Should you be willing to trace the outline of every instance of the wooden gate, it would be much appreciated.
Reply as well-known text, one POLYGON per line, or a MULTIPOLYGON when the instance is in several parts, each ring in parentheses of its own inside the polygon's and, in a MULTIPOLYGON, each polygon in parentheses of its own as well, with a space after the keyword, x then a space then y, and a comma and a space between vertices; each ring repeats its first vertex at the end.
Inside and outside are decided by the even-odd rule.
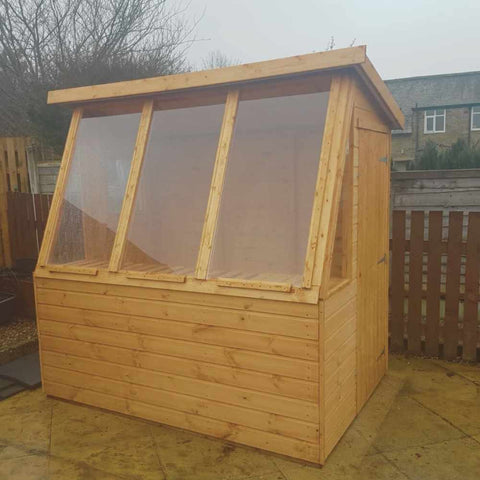
POLYGON ((398 210, 393 212, 391 249, 390 318, 390 342, 392 351, 403 351, 441 357, 450 360, 460 357, 465 360, 479 361, 479 311, 480 307, 479 284, 480 262, 480 212, 450 211, 412 211, 398 210))

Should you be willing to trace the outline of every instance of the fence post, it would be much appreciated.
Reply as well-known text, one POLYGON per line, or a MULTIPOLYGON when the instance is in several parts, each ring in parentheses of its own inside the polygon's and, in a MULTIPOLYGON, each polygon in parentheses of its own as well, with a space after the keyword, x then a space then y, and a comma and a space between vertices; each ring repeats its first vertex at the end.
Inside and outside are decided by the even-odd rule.
POLYGON ((5 264, 3 268, 12 268, 13 265, 11 248, 8 215, 8 192, 4 192, 0 194, 0 224, 2 245, 3 255, 5 264))

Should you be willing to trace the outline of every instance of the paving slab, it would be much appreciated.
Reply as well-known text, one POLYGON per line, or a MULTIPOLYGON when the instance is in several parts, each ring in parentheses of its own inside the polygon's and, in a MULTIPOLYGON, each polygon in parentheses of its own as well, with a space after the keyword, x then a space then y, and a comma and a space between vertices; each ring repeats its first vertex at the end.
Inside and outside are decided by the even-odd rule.
POLYGON ((208 438, 178 429, 160 426, 152 426, 152 430, 159 456, 166 471, 168 480, 208 480, 217 478, 229 480, 244 479, 261 475, 278 474, 278 470, 274 462, 274 456, 260 451, 208 438))
POLYGON ((437 415, 431 412, 413 399, 407 396, 398 396, 391 408, 379 432, 372 445, 379 452, 385 452, 394 450, 403 449, 419 445, 429 444, 447 440, 460 438, 466 435, 437 415))
POLYGON ((480 386, 480 364, 463 363, 451 362, 446 362, 439 360, 432 360, 432 364, 433 363, 441 368, 454 373, 457 375, 461 376, 470 381, 475 383, 476 385, 480 386))
POLYGON ((50 440, 50 431, 52 402, 47 400, 43 394, 39 391, 27 391, 19 394, 4 401, 0 402, 0 463, 10 458, 35 454, 47 454, 50 440))
POLYGON ((80 462, 107 474, 150 480, 162 480, 166 478, 160 462, 150 430, 150 424, 139 420, 96 409, 63 402, 59 402, 53 406, 51 433, 50 455, 76 463, 80 462))
POLYGON ((406 474, 410 480, 439 480, 443 479, 454 480, 477 480, 480 476, 480 443, 470 438, 464 438, 437 443, 432 445, 420 446, 392 452, 385 453, 385 455, 391 462, 397 466, 399 470, 406 474))

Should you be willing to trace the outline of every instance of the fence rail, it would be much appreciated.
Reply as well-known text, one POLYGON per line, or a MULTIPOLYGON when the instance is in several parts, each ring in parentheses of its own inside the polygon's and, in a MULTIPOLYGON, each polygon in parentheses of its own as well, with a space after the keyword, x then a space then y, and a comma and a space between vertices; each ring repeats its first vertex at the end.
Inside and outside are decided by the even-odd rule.
POLYGON ((392 351, 408 351, 415 354, 438 355, 450 360, 460 357, 470 361, 480 360, 479 343, 480 339, 479 322, 480 297, 479 292, 480 262, 480 212, 450 211, 446 216, 443 211, 395 210, 392 215, 390 314, 390 339, 392 351))
POLYGON ((51 201, 51 195, 14 192, 0 193, 0 268, 12 268, 19 259, 36 259, 43 236, 51 201))

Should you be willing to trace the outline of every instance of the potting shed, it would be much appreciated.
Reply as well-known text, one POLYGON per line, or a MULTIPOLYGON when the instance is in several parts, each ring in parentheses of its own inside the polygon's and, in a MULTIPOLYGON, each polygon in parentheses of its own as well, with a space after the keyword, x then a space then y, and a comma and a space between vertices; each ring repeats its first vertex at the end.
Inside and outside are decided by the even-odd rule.
POLYGON ((44 393, 138 417, 322 464, 385 373, 387 362, 389 172, 390 168, 390 130, 402 128, 403 115, 367 57, 363 46, 224 68, 49 92, 48 103, 73 106, 73 115, 35 277, 44 393))

